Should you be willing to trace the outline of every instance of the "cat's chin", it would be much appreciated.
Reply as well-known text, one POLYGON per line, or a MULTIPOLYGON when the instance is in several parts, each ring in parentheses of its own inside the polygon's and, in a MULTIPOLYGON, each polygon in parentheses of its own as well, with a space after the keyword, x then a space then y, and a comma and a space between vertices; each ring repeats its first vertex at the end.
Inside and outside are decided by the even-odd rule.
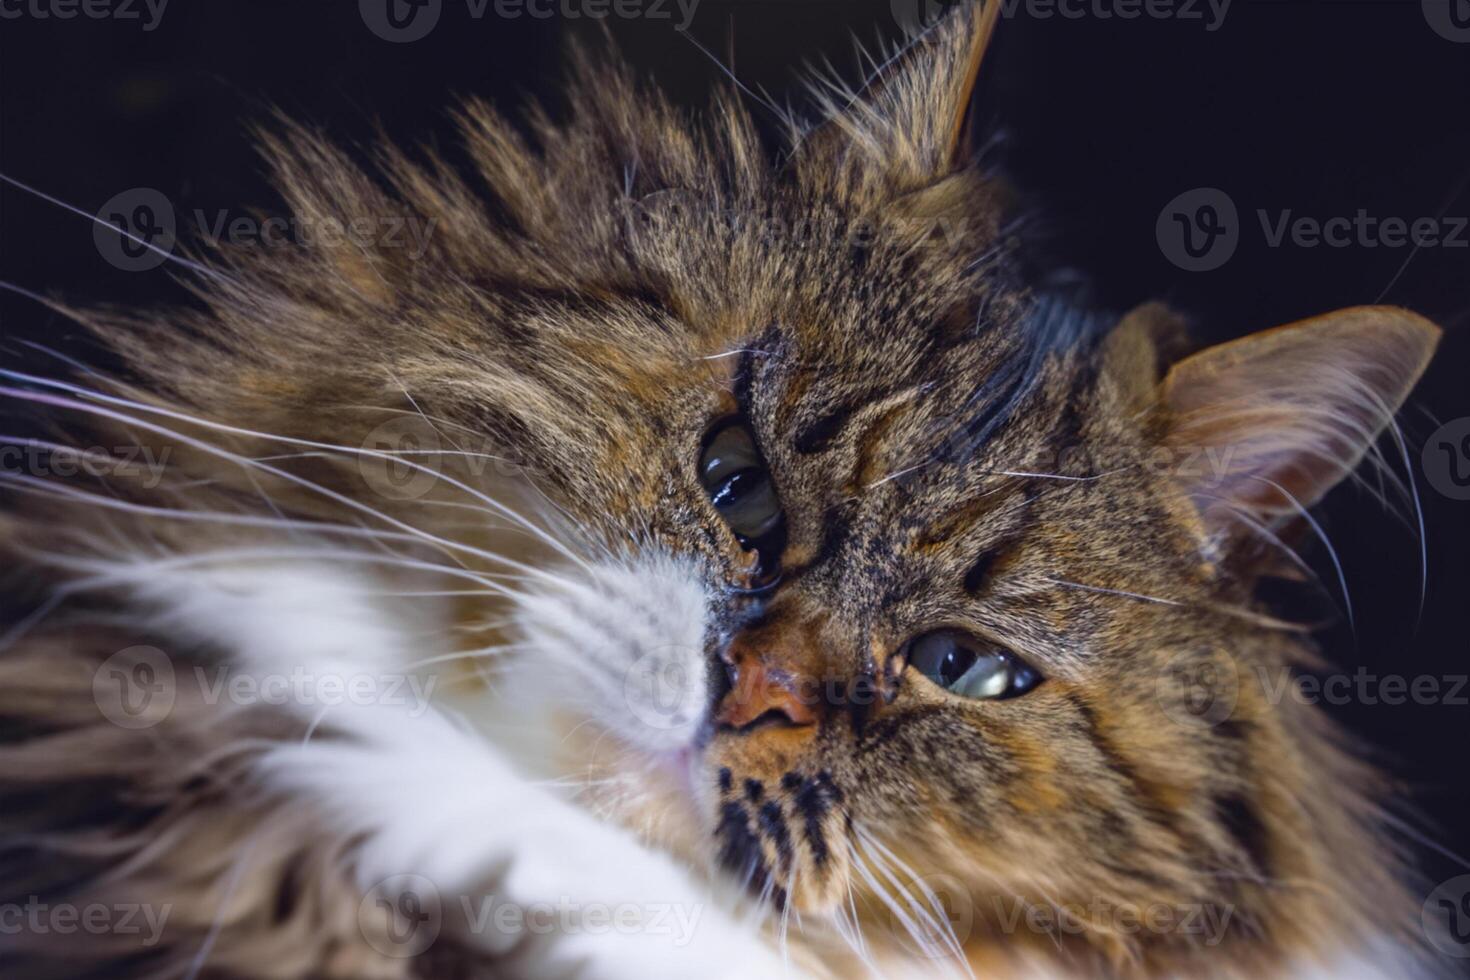
POLYGON ((709 816, 717 806, 719 778, 718 766, 710 758, 708 739, 698 739, 684 746, 650 753, 633 749, 648 758, 646 791, 653 805, 664 807, 669 822, 678 821, 686 824, 703 838, 707 838, 709 816))

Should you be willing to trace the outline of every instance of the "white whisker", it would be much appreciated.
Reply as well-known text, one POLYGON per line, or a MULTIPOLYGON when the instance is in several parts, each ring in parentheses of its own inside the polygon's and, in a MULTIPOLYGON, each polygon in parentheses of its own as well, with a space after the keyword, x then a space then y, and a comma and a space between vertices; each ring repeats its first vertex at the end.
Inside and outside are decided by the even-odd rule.
POLYGON ((1044 580, 1056 585, 1102 594, 1107 594, 1171 606, 1184 606, 1180 601, 1129 591, 1083 584, 1053 577, 1044 577, 1044 580))
MULTIPOLYGON (((71 384, 0 368, 0 375, 65 391, 108 404, 119 405, 234 435, 275 441, 318 449, 396 461, 420 472, 427 472, 474 497, 501 514, 525 527, 564 557, 587 569, 585 562, 562 543, 553 538, 498 501, 460 481, 409 460, 401 460, 391 454, 359 447, 355 448, 277 435, 215 422, 167 409, 109 395, 71 384)), ((95 414, 161 434, 168 435, 205 452, 243 464, 251 464, 248 459, 158 425, 81 402, 18 389, 0 387, 0 393, 25 401, 33 401, 95 414)), ((254 464, 277 476, 322 494, 332 499, 413 531, 417 530, 353 500, 279 469, 261 464, 254 464)))

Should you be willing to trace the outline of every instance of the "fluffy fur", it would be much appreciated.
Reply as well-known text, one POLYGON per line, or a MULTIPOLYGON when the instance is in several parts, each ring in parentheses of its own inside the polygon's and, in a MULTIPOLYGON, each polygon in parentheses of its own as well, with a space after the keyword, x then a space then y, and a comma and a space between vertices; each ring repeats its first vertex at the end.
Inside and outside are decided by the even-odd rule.
POLYGON ((1006 193, 966 154, 965 109, 998 4, 965 5, 882 64, 862 93, 831 93, 824 118, 770 154, 733 93, 693 123, 610 60, 576 58, 566 119, 531 109, 524 128, 473 102, 460 115, 473 173, 380 147, 370 172, 315 133, 284 123, 262 139, 279 186, 300 222, 416 217, 436 228, 423 254, 351 242, 210 255, 192 307, 153 316, 76 312, 127 360, 130 381, 6 374, 5 395, 41 408, 53 432, 36 443, 167 446, 169 468, 149 486, 114 473, 91 485, 10 474, 4 542, 20 569, 12 594, 33 604, 0 658, 0 883, 17 901, 145 903, 172 909, 159 943, 119 934, 11 937, 24 976, 306 977, 853 972, 1244 977, 1320 968, 1355 955, 1397 975, 1419 967, 1403 875, 1378 813, 1379 786, 1323 718, 1263 682, 1314 657, 1303 631, 1266 616, 1253 594, 1307 508, 1359 462, 1427 363, 1438 331, 1401 309, 1351 310, 1191 356, 1179 318, 1148 306, 1114 323, 1074 312, 1024 282, 1007 236, 1006 193), (732 414, 748 419, 778 488, 787 532, 779 556, 747 553, 712 508, 695 470, 706 432, 732 414), (960 627, 1018 651, 1047 678, 1024 698, 976 703, 945 692, 904 664, 905 640, 937 626, 960 627), (812 724, 714 725, 730 666, 813 682, 812 724), (516 909, 564 900, 575 908, 548 933, 489 928, 472 914, 487 896, 516 909), (593 928, 594 912, 629 908, 627 930, 593 928), (1150 909, 1175 916, 1166 927, 1129 927, 1150 909), (1196 703, 1202 673, 1224 710, 1196 703))

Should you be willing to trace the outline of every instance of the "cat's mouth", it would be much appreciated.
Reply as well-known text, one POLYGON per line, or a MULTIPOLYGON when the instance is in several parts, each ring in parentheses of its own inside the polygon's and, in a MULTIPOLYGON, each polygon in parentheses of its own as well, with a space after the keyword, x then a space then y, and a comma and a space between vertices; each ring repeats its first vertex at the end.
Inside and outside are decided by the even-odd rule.
POLYGON ((686 800, 695 805, 705 796, 700 787, 705 780, 706 756, 718 730, 717 716, 721 705, 734 686, 728 670, 716 654, 708 658, 708 693, 700 720, 694 731, 694 737, 688 744, 663 753, 659 757, 660 766, 673 777, 686 800))

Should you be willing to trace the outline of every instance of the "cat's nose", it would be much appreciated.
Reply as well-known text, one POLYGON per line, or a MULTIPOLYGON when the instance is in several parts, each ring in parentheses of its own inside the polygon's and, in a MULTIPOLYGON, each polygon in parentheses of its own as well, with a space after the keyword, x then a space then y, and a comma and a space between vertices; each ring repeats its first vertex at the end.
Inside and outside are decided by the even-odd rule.
POLYGON ((821 699, 819 681, 801 667, 801 646, 789 636, 782 641, 773 638, 770 631, 762 631, 753 635, 737 637, 723 655, 732 685, 721 701, 714 719, 723 728, 746 731, 770 725, 791 727, 816 724, 821 699))
POLYGON ((815 699, 802 690, 802 684, 779 669, 768 668, 758 661, 748 662, 733 669, 732 687, 722 701, 715 720, 721 726, 738 730, 748 730, 768 724, 798 726, 814 724, 817 717, 811 703, 815 699))

